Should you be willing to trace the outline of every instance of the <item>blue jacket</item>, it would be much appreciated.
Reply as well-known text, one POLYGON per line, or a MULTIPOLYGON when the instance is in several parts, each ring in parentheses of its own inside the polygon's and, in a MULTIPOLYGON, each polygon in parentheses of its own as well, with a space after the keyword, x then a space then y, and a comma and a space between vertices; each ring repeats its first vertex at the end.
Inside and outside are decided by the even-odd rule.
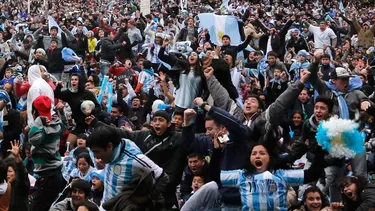
MULTIPOLYGON (((238 119, 231 115, 227 112, 219 108, 213 106, 207 114, 214 119, 217 124, 225 126, 229 133, 229 140, 226 145, 221 154, 221 170, 232 170, 245 168, 248 162, 249 158, 250 151, 249 130, 247 126, 240 123, 238 119)), ((197 134, 196 136, 194 133, 193 127, 192 125, 184 127, 182 131, 182 136, 184 139, 193 140, 190 151, 197 152, 204 154, 212 154, 212 150, 213 148, 211 138, 207 136, 197 134)), ((224 187, 219 190, 222 196, 222 201, 226 204, 237 205, 241 205, 240 195, 238 189, 232 188, 224 187)))

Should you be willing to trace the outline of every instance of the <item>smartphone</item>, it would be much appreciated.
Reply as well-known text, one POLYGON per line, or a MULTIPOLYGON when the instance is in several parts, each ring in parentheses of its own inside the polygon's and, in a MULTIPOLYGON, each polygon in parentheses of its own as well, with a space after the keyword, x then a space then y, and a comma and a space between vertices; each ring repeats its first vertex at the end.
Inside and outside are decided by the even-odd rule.
POLYGON ((225 143, 229 141, 229 139, 228 135, 225 134, 225 135, 218 137, 219 141, 221 144, 225 143))
POLYGON ((329 188, 330 197, 331 203, 334 202, 341 202, 342 200, 342 195, 340 189, 338 187, 331 185, 329 188))

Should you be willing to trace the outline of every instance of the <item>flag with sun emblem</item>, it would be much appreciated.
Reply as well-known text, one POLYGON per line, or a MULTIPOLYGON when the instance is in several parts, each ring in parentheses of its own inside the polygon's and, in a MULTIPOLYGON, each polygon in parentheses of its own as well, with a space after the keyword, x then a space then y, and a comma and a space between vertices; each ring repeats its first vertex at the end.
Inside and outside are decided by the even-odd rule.
POLYGON ((215 15, 211 13, 203 13, 198 15, 199 22, 200 24, 200 28, 206 29, 207 28, 209 30, 210 36, 212 42, 217 45, 221 45, 222 36, 224 35, 228 35, 231 39, 231 44, 233 45, 237 45, 241 43, 237 18, 233 16, 227 16, 215 15))

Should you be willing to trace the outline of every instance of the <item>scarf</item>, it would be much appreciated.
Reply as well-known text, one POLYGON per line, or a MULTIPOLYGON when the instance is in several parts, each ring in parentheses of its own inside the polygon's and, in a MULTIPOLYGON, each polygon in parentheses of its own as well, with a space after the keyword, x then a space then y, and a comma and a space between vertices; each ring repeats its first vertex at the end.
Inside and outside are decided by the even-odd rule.
POLYGON ((153 76, 154 74, 154 73, 152 69, 145 69, 142 71, 144 71, 150 75, 153 76))
POLYGON ((339 109, 339 117, 343 119, 350 119, 349 116, 349 111, 348 106, 344 97, 345 95, 345 93, 340 92, 333 84, 331 80, 328 82, 326 82, 328 88, 330 88, 334 95, 337 97, 339 109))
MULTIPOLYGON (((344 97, 346 93, 343 93, 338 90, 333 84, 331 80, 328 82, 326 82, 327 87, 330 88, 333 93, 337 98, 338 99, 339 113, 339 117, 343 119, 349 119, 349 111, 348 106, 344 97)), ((360 76, 355 76, 349 80, 349 84, 348 93, 354 90, 361 88, 362 84, 362 82, 359 77, 360 76)))

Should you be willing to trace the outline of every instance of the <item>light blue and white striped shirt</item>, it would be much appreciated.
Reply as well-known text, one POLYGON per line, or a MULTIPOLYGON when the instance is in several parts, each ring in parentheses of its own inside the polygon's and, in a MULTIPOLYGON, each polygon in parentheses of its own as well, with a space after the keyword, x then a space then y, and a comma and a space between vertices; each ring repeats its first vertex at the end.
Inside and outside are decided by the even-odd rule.
POLYGON ((155 64, 159 64, 160 62, 160 60, 158 56, 161 46, 162 45, 160 45, 153 43, 154 47, 153 51, 151 53, 152 48, 149 47, 148 50, 148 57, 150 58, 148 58, 151 63, 155 64))
POLYGON ((163 169, 161 168, 141 152, 141 151, 135 143, 127 139, 122 139, 123 141, 114 149, 110 163, 106 164, 104 171, 104 190, 102 204, 115 196, 121 192, 124 185, 136 180, 140 179, 144 170, 152 169, 154 173, 156 179, 160 177, 163 173, 163 169))
POLYGON ((278 170, 274 172, 274 174, 268 171, 257 174, 248 174, 243 170, 234 170, 232 171, 221 171, 221 182, 223 186, 232 187, 237 187, 240 192, 243 211, 248 211, 252 210, 259 211, 275 211, 273 210, 287 211, 288 209, 287 195, 289 186, 298 186, 304 183, 304 170, 278 170))
POLYGON ((79 169, 80 168, 74 168, 72 172, 70 174, 70 178, 72 179, 77 178, 81 178, 79 179, 84 180, 91 183, 91 178, 90 174, 91 172, 96 170, 96 169, 90 166, 88 170, 84 176, 79 169))
MULTIPOLYGON (((62 173, 63 177, 67 182, 69 181, 71 172, 76 168, 76 159, 74 158, 74 154, 75 150, 79 147, 77 147, 75 148, 69 152, 69 156, 64 158, 63 162, 63 166, 62 173)), ((92 151, 87 147, 86 148, 89 152, 90 157, 94 165, 94 168, 96 168, 96 164, 94 155, 92 151)))
POLYGON ((139 74, 138 78, 138 82, 142 84, 143 84, 142 89, 142 91, 148 94, 150 89, 150 87, 155 85, 154 76, 155 75, 151 75, 149 72, 143 71, 139 74))
POLYGON ((176 107, 177 106, 181 108, 194 108, 195 106, 193 102, 193 101, 198 95, 201 89, 202 85, 202 81, 200 76, 199 75, 195 76, 194 71, 191 71, 187 74, 180 73, 179 78, 179 87, 176 91, 175 100, 176 107))

